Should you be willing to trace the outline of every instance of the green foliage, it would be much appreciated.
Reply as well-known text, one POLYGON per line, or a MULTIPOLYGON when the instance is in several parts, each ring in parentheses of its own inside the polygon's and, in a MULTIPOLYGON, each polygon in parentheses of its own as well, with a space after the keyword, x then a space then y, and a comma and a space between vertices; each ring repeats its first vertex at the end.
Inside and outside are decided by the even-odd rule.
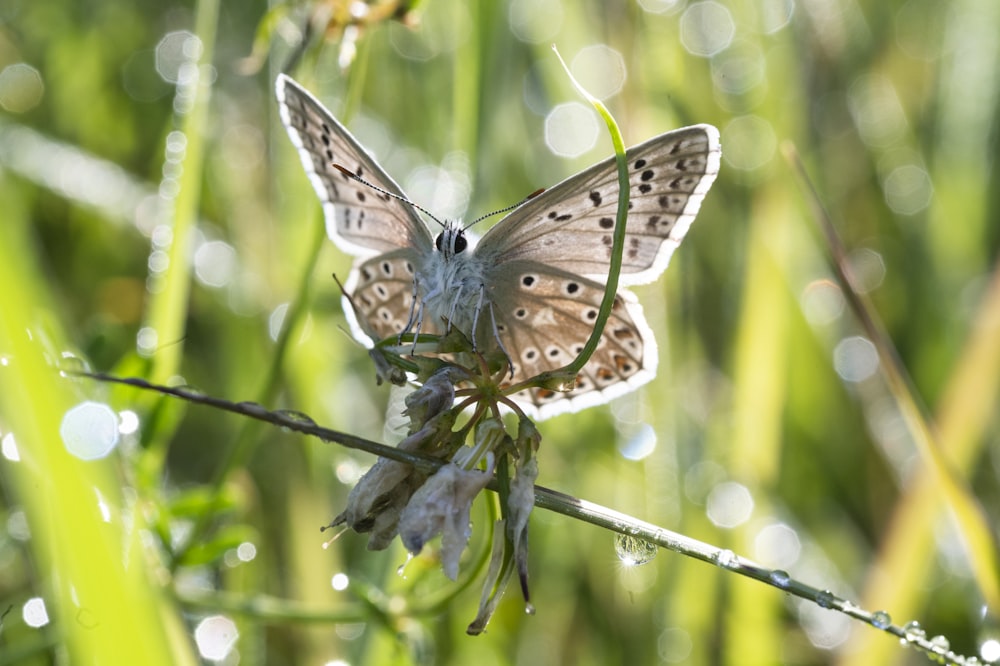
MULTIPOLYGON (((947 475, 987 525, 997 525, 997 380, 1000 375, 1000 284, 996 277, 998 62, 994 49, 1000 14, 991 0, 830 3, 785 3, 425 2, 409 14, 378 4, 358 27, 344 30, 346 2, 266 9, 261 3, 19 2, 0 5, 0 510, 0 615, 0 663, 196 663, 195 628, 217 614, 233 620, 239 637, 227 663, 442 663, 921 663, 923 658, 859 623, 845 634, 835 613, 788 603, 780 592, 669 552, 631 569, 617 561, 612 533, 535 508, 530 526, 533 617, 512 586, 482 637, 467 637, 491 551, 494 498, 473 506, 473 536, 456 583, 444 578, 432 547, 406 565, 403 547, 368 553, 364 537, 347 532, 325 549, 323 533, 372 456, 142 391, 59 375, 58 370, 88 367, 197 387, 211 395, 300 411, 337 430, 381 441, 388 388, 376 386, 370 357, 346 335, 333 274, 345 279, 351 262, 323 238, 317 202, 277 118, 271 85, 284 63, 368 144, 403 187, 419 167, 434 164, 469 182, 468 218, 505 206, 613 152, 602 130, 596 147, 575 159, 557 158, 545 145, 546 116, 556 105, 579 100, 548 47, 554 41, 591 92, 617 75, 573 60, 586 46, 603 43, 620 54, 626 77, 619 93, 605 99, 629 145, 681 125, 707 121, 722 130, 723 169, 689 235, 661 282, 637 290, 661 347, 659 377, 632 398, 539 424, 538 482, 787 570, 795 577, 948 637, 956 650, 969 655, 999 631, 981 565, 996 553, 948 513, 940 479, 947 475), (795 143, 930 420, 939 455, 928 455, 905 426, 900 387, 870 373, 864 328, 845 304, 800 181, 778 151, 783 140, 795 143), (123 432, 112 455, 89 461, 68 453, 62 428, 67 410, 89 399, 138 416, 139 430, 123 432), (161 39, 179 29, 197 32, 208 68, 185 101, 154 67, 170 72, 198 53, 161 39), (722 528, 712 516, 735 483, 754 498, 750 518, 722 528), (22 608, 33 597, 44 598, 50 622, 38 630, 26 624, 22 608), (624 456, 652 435, 656 446, 646 457, 624 456), (357 53, 344 71, 337 64, 354 37, 357 53), (307 23, 307 49, 291 43, 307 23), (157 212, 157 192, 176 196, 157 212)), ((444 215, 430 188, 407 189, 420 204, 444 215)))

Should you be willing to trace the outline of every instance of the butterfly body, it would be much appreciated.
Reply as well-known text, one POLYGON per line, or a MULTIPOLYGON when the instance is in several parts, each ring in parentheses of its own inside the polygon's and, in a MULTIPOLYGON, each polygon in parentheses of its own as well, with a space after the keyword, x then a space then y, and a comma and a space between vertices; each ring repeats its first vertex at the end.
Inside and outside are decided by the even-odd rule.
MULTIPOLYGON (((396 184, 338 121, 310 94, 283 74, 275 84, 282 118, 324 208, 329 236, 344 250, 359 257, 344 288, 355 306, 345 308, 356 338, 368 342, 409 333, 442 333, 455 326, 484 351, 498 346, 511 362, 511 382, 518 382, 569 363, 579 354, 595 325, 610 265, 619 187, 614 159, 603 161, 546 190, 506 215, 476 243, 459 225, 449 222, 435 238, 396 184)), ((660 275, 689 227, 719 168, 718 130, 705 124, 669 132, 628 149, 630 200, 620 284, 648 283, 660 275)), ((584 367, 572 392, 562 394, 535 388, 519 402, 538 418, 606 402, 651 380, 657 364, 656 343, 634 295, 621 288, 595 353, 584 367)))
POLYGON ((480 333, 479 316, 491 306, 490 296, 485 289, 489 282, 486 265, 477 257, 468 237, 457 223, 449 222, 437 238, 435 250, 424 263, 423 269, 417 272, 414 291, 418 294, 417 320, 421 322, 428 320, 437 324, 436 328, 455 326, 468 335, 474 344, 478 346, 486 339, 480 333))

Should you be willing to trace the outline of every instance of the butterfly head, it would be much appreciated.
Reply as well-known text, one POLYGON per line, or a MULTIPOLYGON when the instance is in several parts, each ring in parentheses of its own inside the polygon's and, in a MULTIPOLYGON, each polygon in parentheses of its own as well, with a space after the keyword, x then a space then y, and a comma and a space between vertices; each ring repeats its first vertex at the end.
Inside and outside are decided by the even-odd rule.
POLYGON ((465 251, 468 247, 468 241, 462 228, 449 222, 437 237, 435 243, 437 250, 443 254, 446 260, 451 258, 465 251))

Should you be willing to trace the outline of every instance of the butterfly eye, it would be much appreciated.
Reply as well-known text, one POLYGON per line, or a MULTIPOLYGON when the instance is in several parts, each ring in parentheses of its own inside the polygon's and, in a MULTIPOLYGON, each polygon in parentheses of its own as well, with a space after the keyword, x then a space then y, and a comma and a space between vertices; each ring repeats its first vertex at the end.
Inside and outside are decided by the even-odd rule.
POLYGON ((445 246, 451 241, 452 247, 448 248, 454 255, 460 254, 468 248, 468 241, 461 230, 451 231, 451 234, 447 228, 445 231, 438 235, 435 241, 435 246, 439 252, 445 252, 445 246))

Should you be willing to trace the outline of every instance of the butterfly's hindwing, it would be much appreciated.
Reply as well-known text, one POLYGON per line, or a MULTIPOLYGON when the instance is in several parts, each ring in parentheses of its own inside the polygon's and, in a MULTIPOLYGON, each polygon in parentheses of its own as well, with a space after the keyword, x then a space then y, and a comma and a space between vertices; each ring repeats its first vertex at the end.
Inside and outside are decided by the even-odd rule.
MULTIPOLYGON (((718 171, 720 156, 718 132, 713 126, 700 125, 681 129, 661 135, 626 151, 630 178, 630 202, 621 276, 622 284, 637 284, 653 280, 664 270, 673 251, 684 237, 718 171)), ((608 274, 618 199, 617 169, 613 158, 599 163, 551 188, 514 211, 487 233, 480 243, 479 253, 498 263, 522 259, 538 261, 559 268, 599 279, 608 274)))
MULTIPOLYGON (((411 313, 415 316, 416 310, 413 299, 413 280, 417 268, 418 254, 407 248, 359 261, 352 271, 344 290, 351 296, 357 321, 352 323, 352 329, 357 325, 372 342, 400 335, 411 322, 411 313)), ((438 328, 430 321, 422 328, 423 332, 433 332, 438 328)))
POLYGON ((424 224, 410 206, 351 178, 332 166, 338 164, 374 185, 403 198, 402 190, 357 141, 313 96, 288 77, 278 76, 276 88, 282 121, 300 154, 303 165, 323 205, 329 236, 348 254, 367 256, 403 247, 432 251, 431 238, 424 224))
MULTIPOLYGON (((595 325, 604 293, 604 285, 584 277, 532 262, 513 262, 488 275, 500 335, 514 365, 513 383, 565 366, 581 352, 595 325)), ((617 296, 598 347, 579 375, 577 387, 569 393, 558 393, 544 389, 531 389, 531 402, 542 418, 562 412, 604 402, 649 381, 653 376, 657 362, 655 342, 631 293, 622 290, 617 296)))

